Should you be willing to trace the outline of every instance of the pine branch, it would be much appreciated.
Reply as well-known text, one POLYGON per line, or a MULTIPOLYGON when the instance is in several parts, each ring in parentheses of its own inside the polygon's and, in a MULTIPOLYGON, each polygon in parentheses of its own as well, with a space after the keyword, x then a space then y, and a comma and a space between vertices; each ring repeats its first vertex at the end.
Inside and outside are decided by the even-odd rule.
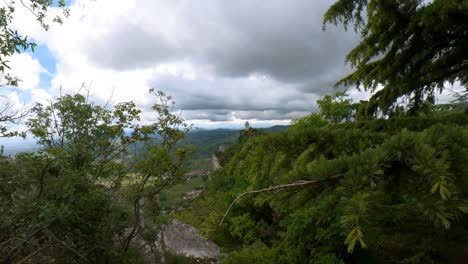
POLYGON ((236 198, 230 205, 223 216, 219 224, 218 225, 218 229, 219 229, 232 208, 238 200, 247 195, 255 194, 283 189, 312 185, 318 184, 324 182, 333 181, 343 177, 345 175, 341 174, 336 174, 338 175, 331 176, 327 178, 307 181, 303 181, 303 180, 292 183, 274 186, 263 189, 245 192, 237 196, 236 198))

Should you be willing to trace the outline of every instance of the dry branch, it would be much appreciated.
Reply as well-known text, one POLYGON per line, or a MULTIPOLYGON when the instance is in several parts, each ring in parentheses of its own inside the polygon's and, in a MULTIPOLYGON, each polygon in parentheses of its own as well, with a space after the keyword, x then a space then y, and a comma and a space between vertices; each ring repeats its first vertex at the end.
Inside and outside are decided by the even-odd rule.
POLYGON ((343 174, 339 174, 337 175, 331 176, 327 178, 307 181, 299 181, 292 183, 274 186, 263 189, 245 192, 236 197, 236 199, 232 202, 223 216, 219 224, 218 223, 218 228, 220 228, 222 224, 234 205, 234 204, 244 196, 254 194, 265 192, 273 191, 281 189, 291 188, 317 184, 324 182, 326 182, 336 180, 343 177, 343 174))

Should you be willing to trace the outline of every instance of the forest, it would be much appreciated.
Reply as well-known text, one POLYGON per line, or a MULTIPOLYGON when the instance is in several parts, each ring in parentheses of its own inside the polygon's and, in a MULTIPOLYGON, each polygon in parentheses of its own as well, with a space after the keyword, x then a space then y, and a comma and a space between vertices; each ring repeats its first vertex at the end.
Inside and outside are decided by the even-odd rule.
MULTIPOLYGON (((37 103, 25 112, 14 111, 10 104, 0 105, 0 138, 32 137, 38 142, 37 151, 25 152, 12 156, 0 151, 0 263, 159 263, 163 259, 168 263, 313 263, 322 264, 369 263, 466 263, 468 256, 468 83, 468 1, 440 0, 429 1, 336 0, 323 15, 323 31, 333 27, 342 27, 359 35, 359 43, 342 59, 353 69, 314 103, 318 109, 303 117, 292 120, 290 125, 261 129, 198 131, 175 110, 177 98, 152 88, 145 95, 151 102, 152 123, 143 123, 144 110, 133 101, 108 104, 95 103, 82 93, 60 95, 47 104, 37 103), (194 227, 204 238, 217 244, 223 253, 215 259, 202 260, 161 251, 153 241, 160 239, 162 227, 174 219, 194 227), (458 87, 449 102, 440 103, 435 99, 438 93, 447 92, 448 87, 458 87), (368 99, 356 101, 347 90, 353 88, 372 94, 368 99), (185 201, 180 193, 193 190, 200 191, 195 198, 185 201), (209 169, 211 156, 219 160, 221 169, 209 169), (142 248, 155 250, 150 262, 142 248), (187 175, 194 171, 207 173, 194 178, 187 175)), ((1 88, 18 86, 21 80, 8 74, 9 65, 8 56, 36 48, 36 43, 9 28, 16 10, 10 5, 0 7, 0 60, 1 88)), ((52 22, 61 24, 70 14, 65 2, 31 0, 27 5, 41 27, 49 27, 45 18, 53 5, 64 11, 52 22)))

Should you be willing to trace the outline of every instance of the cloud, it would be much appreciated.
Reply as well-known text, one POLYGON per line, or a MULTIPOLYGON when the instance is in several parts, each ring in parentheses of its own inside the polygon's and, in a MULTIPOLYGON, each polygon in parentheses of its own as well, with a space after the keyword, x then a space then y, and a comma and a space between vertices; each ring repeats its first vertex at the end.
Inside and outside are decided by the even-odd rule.
MULTIPOLYGON (((111 97, 114 102, 133 100, 147 110, 155 100, 146 93, 149 88, 161 89, 174 96, 179 106, 184 109, 184 117, 191 120, 205 120, 209 122, 239 122, 244 119, 259 120, 288 120, 316 110, 315 101, 320 95, 332 92, 331 85, 350 70, 343 63, 346 52, 358 42, 354 34, 332 27, 322 32, 322 17, 331 2, 324 0, 313 1, 305 0, 274 0, 270 1, 252 0, 225 1, 205 0, 129 0, 125 1, 103 0, 75 0, 71 7, 71 15, 62 26, 53 25, 47 33, 23 10, 19 11, 16 27, 22 32, 48 48, 56 60, 56 70, 51 81, 51 87, 33 91, 34 100, 44 100, 59 93, 76 92, 84 82, 91 86, 91 97, 99 102, 105 102, 111 97)), ((32 78, 32 83, 26 86, 39 89, 36 79, 32 78)), ((148 121, 153 117, 150 112, 144 112, 148 121)))
POLYGON ((11 69, 6 71, 5 74, 9 74, 20 79, 18 87, 1 87, 0 92, 0 110, 4 110, 4 107, 9 108, 10 113, 20 113, 25 111, 37 102, 44 103, 52 98, 45 88, 41 87, 41 76, 45 75, 50 76, 50 73, 41 64, 37 59, 33 58, 28 53, 23 53, 19 54, 15 54, 8 59, 8 64, 11 69))
POLYGON ((8 63, 11 70, 7 72, 13 76, 17 77, 21 80, 20 83, 20 88, 27 90, 35 89, 39 88, 40 84, 40 74, 50 74, 40 63, 37 59, 32 58, 29 54, 25 53, 15 54, 8 59, 9 63, 8 63))
POLYGON ((272 119, 286 119, 297 118, 300 111, 303 115, 315 109, 314 103, 318 99, 318 95, 310 93, 304 93, 293 84, 279 82, 266 76, 256 76, 231 78, 229 77, 221 77, 214 79, 198 77, 199 78, 182 78, 168 74, 166 75, 159 75, 149 81, 150 85, 156 89, 165 90, 168 94, 177 94, 177 106, 184 110, 183 116, 187 119, 199 119, 204 118, 214 121, 226 120, 245 119, 257 119, 261 120, 272 119))
POLYGON ((256 73, 265 74, 282 81, 307 81, 339 68, 342 74, 344 70, 343 63, 344 55, 357 41, 356 35, 330 26, 327 32, 322 32, 322 16, 329 5, 329 1, 315 1, 301 0, 291 1, 277 0, 265 2, 261 1, 228 1, 222 2, 210 0, 186 1, 140 1, 126 12, 112 17, 108 25, 98 34, 92 34, 85 42, 88 58, 95 63, 104 67, 119 70, 132 69, 136 67, 146 67, 159 63, 181 60, 188 60, 195 64, 209 65, 215 73, 223 76, 240 77, 256 73), (137 18, 132 14, 139 14, 137 18))

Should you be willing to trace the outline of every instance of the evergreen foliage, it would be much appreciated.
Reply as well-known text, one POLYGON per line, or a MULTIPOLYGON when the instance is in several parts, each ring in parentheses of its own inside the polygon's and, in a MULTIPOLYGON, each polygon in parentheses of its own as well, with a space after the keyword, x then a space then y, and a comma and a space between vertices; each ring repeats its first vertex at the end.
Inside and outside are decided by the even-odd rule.
POLYGON ((431 1, 409 0, 405 1, 389 0, 338 0, 327 11, 324 18, 324 25, 342 23, 346 29, 351 24, 357 33, 361 33, 361 42, 349 52, 345 61, 355 68, 354 72, 340 80, 336 85, 354 86, 375 92, 369 102, 361 105, 361 112, 367 116, 377 114, 381 109, 384 113, 397 107, 397 99, 403 96, 409 97, 411 102, 411 110, 413 114, 434 100, 434 92, 443 90, 447 82, 451 83, 458 82, 465 87, 468 83, 468 59, 466 51, 468 44, 468 5, 467 1, 451 0, 437 0, 431 1), (380 86, 384 87, 378 90, 380 86))
MULTIPOLYGON (((356 70, 336 84, 352 86, 375 92, 369 101, 355 104, 342 92, 322 97, 317 103, 321 111, 294 121, 288 129, 280 133, 270 133, 250 128, 242 132, 237 143, 218 155, 224 168, 213 173, 201 198, 187 211, 176 216, 191 224, 224 247, 229 254, 222 260, 227 263, 455 263, 465 260, 468 243, 468 121, 465 92, 459 95, 455 103, 434 106, 434 92, 443 90, 446 83, 467 85, 468 5, 465 1, 449 0, 422 1, 418 0, 338 0, 325 14, 324 23, 352 25, 363 39, 345 58, 356 70), (403 97, 411 98, 407 105, 401 106, 397 101, 403 97)), ((94 105, 81 95, 64 95, 47 105, 37 104, 32 110, 33 115, 27 123, 28 131, 37 139, 42 149, 36 153, 24 153, 8 159, 0 150, 0 263, 50 262, 63 263, 143 263, 137 248, 131 246, 135 238, 155 240, 157 230, 154 225, 163 222, 157 197, 162 191, 183 179, 183 163, 190 151, 181 144, 189 128, 183 119, 173 113, 174 100, 163 93, 150 90, 159 100, 153 107, 157 121, 148 125, 139 125, 141 111, 131 101, 111 107, 94 105), (129 153, 138 146, 138 153, 129 153)), ((9 28, 14 12, 14 1, 7 1, 0 9, 0 84, 17 85, 19 80, 4 73, 8 67, 7 57, 35 47, 34 43, 9 28)), ((27 5, 44 28, 48 28, 45 17, 54 0, 30 0, 27 5)), ((4 123, 17 121, 18 115, 6 106, 0 110, 0 136, 13 136, 4 123)), ((193 260, 168 255, 168 261, 179 262, 193 260)), ((57 3, 68 16, 64 0, 57 3)))
POLYGON ((225 263, 449 263, 464 254, 463 247, 467 245, 468 171, 465 164, 468 160, 468 119, 464 112, 435 112, 423 118, 407 117, 333 124, 324 119, 329 115, 320 112, 299 120, 284 133, 268 134, 254 136, 234 146, 235 152, 226 151, 228 161, 223 170, 217 172, 211 179, 201 201, 194 204, 192 211, 180 214, 181 219, 194 224, 231 252, 225 263), (228 206, 240 193, 288 183, 316 179, 324 179, 320 184, 262 193, 240 200, 218 230, 217 224, 228 206), (304 120, 315 120, 315 123, 302 124, 304 120))

